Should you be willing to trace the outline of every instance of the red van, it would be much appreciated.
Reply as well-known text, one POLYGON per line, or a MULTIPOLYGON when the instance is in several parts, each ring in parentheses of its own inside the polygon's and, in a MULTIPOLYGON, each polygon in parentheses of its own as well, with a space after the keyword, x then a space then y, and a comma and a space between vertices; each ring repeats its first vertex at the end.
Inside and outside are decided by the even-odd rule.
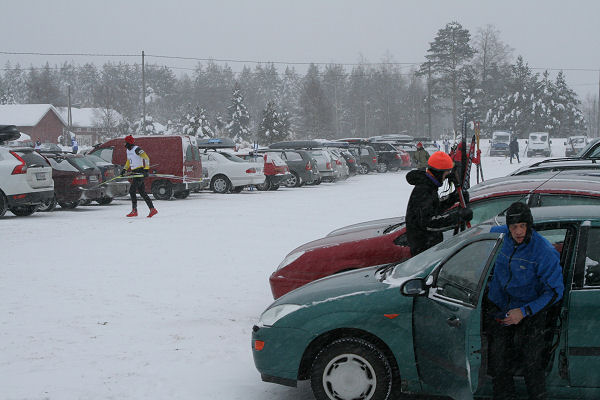
MULTIPOLYGON (((202 180, 202 165, 195 137, 191 136, 141 136, 135 138, 135 144, 141 147, 148 155, 150 159, 150 177, 145 180, 145 191, 152 194, 156 200, 167 200, 173 197, 180 199, 186 198, 192 190, 199 190, 207 186, 208 182, 202 180)), ((124 166, 126 162, 125 138, 121 137, 96 145, 90 153, 98 156, 107 161, 117 165, 124 166)))

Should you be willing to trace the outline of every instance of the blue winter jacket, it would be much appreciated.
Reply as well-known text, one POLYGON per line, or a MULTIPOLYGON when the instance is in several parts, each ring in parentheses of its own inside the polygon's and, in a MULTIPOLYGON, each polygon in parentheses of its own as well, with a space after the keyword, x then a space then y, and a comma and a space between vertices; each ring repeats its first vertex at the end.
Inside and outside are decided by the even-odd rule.
POLYGON ((562 298, 564 289, 562 270, 559 253, 548 240, 533 230, 529 243, 524 242, 519 245, 514 241, 506 225, 491 228, 491 232, 501 232, 505 234, 502 246, 496 259, 493 277, 489 284, 489 292, 488 297, 503 313, 515 308, 520 308, 524 316, 531 316, 562 298))

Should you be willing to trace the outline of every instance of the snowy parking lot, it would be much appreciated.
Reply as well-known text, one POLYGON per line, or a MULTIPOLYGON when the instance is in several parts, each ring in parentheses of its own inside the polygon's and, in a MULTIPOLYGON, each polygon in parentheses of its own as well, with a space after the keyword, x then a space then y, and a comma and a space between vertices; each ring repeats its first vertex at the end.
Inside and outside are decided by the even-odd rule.
MULTIPOLYGON (((207 192, 192 195, 185 200, 157 201, 158 215, 151 219, 145 218, 147 210, 143 202, 139 203, 140 218, 124 218, 130 210, 129 199, 120 199, 107 206, 87 206, 18 218, 9 213, 1 219, 0 315, 0 399, 225 399, 229 400, 312 399, 309 384, 296 389, 261 382, 253 363, 250 342, 251 328, 272 299, 267 278, 290 250, 342 226, 367 220, 404 215, 411 188, 404 179, 406 171, 402 172, 356 176, 343 182, 269 192, 245 191, 239 194, 219 195, 207 192)), ((511 164, 503 157, 486 157, 483 166, 485 178, 502 176, 522 165, 541 159, 525 159, 522 164, 511 164)), ((476 184, 476 171, 472 169, 472 184, 476 184)))

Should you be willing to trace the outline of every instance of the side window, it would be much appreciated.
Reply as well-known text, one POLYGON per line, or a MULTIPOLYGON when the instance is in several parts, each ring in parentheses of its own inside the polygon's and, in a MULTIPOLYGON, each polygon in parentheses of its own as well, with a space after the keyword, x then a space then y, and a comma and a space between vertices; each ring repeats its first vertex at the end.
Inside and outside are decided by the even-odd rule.
POLYGON ((192 161, 194 160, 192 148, 194 146, 188 145, 187 144, 185 159, 185 161, 192 161))
POLYGON ((436 284, 437 286, 437 294, 460 301, 467 304, 476 305, 478 300, 482 278, 482 273, 488 263, 491 254, 498 240, 482 240, 470 244, 462 249, 448 260, 444 264, 439 271, 436 284))
POLYGON ((597 245, 600 243, 600 227, 592 227, 589 231, 585 263, 585 274, 584 287, 600 287, 600 246, 597 245))
POLYGON ((285 154, 287 158, 287 160, 292 161, 302 161, 302 157, 297 153, 293 152, 285 152, 285 154))
POLYGON ((574 195, 565 194, 555 195, 550 195, 546 194, 541 196, 541 206, 552 206, 575 205, 600 205, 600 197, 596 198, 592 197, 586 197, 574 195))
POLYGON ((495 216, 509 207, 513 202, 520 201, 526 204, 528 197, 516 196, 509 196, 505 197, 502 197, 470 203, 470 207, 473 212, 473 218, 471 221, 472 225, 478 224, 495 216))

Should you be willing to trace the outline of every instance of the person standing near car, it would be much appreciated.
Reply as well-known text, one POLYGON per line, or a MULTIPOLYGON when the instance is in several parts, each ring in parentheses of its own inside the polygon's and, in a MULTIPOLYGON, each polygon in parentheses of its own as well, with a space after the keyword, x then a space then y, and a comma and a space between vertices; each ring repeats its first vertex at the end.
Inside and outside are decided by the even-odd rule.
POLYGON ((488 298, 492 308, 490 314, 493 318, 490 331, 490 363, 493 380, 494 399, 516 399, 512 372, 517 358, 521 355, 524 363, 523 372, 529 398, 538 400, 546 398, 544 361, 546 316, 549 307, 562 299, 564 288, 562 271, 559 253, 550 242, 533 229, 533 218, 528 205, 516 201, 506 210, 506 225, 493 227, 490 231, 504 233, 504 240, 495 262, 493 275, 488 285, 488 298))
POLYGON ((78 144, 76 138, 73 138, 72 141, 72 150, 73 154, 77 154, 78 152, 78 144))
POLYGON ((146 203, 150 211, 147 217, 150 218, 158 213, 154 207, 152 202, 145 190, 144 185, 144 180, 148 175, 150 164, 150 160, 148 156, 139 146, 135 145, 133 136, 129 135, 125 138, 125 145, 127 153, 127 161, 121 173, 124 177, 130 168, 131 172, 131 175, 136 175, 132 178, 132 182, 130 188, 130 195, 132 203, 132 211, 125 216, 130 217, 134 217, 138 216, 137 207, 137 193, 139 193, 146 203))
POLYGON ((513 157, 517 157, 516 158, 519 164, 520 163, 519 154, 519 145, 516 136, 513 136, 509 144, 510 162, 512 165, 512 161, 513 157))
MULTIPOLYGON (((446 210, 458 201, 458 194, 456 190, 445 199, 440 201, 438 190, 451 173, 454 164, 450 156, 443 152, 437 151, 428 158, 428 166, 426 170, 411 170, 406 177, 407 182, 414 186, 409 199, 406 214, 406 222, 407 238, 412 257, 443 241, 443 232, 455 228, 462 222, 471 220, 473 215, 471 209, 458 207, 450 212, 446 210)), ((464 198, 468 203, 468 191, 463 191, 464 198)))
POLYGON ((425 170, 427 167, 427 163, 430 156, 429 154, 424 148, 421 142, 417 142, 417 150, 414 154, 414 162, 418 170, 425 170))

